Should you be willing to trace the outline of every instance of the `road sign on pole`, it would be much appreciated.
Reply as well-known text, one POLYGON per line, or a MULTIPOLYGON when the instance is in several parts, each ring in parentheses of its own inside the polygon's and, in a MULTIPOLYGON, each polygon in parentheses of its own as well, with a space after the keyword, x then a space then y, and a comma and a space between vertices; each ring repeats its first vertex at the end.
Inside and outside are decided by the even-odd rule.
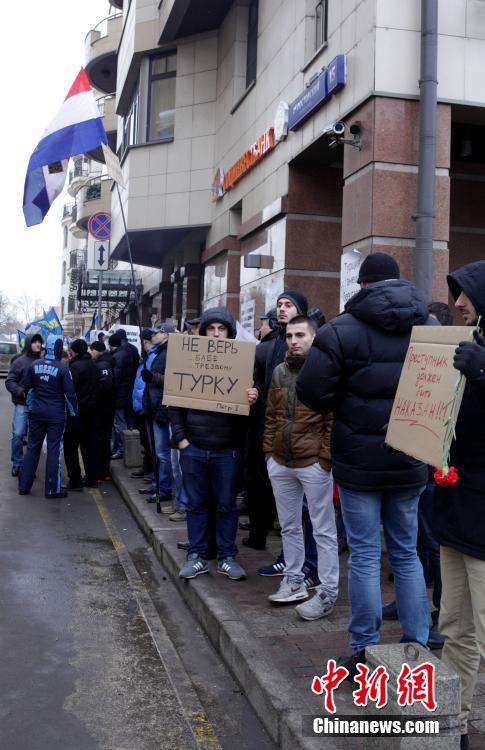
POLYGON ((88 221, 88 231, 96 240, 107 240, 110 238, 111 230, 111 216, 109 212, 100 211, 91 215, 88 221))
POLYGON ((109 264, 109 241, 94 241, 94 269, 99 271, 108 270, 109 264))

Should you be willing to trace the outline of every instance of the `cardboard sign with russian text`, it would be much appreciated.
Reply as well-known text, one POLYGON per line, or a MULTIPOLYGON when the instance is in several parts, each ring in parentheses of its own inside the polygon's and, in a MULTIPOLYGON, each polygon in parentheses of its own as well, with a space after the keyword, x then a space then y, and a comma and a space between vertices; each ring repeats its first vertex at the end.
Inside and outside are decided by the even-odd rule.
POLYGON ((249 406, 247 398, 247 389, 253 386, 253 372, 255 349, 255 343, 201 336, 169 334, 167 360, 164 384, 163 404, 167 405, 241 415, 249 415, 249 406))
POLYGON ((456 347, 460 341, 469 340, 471 328, 467 327, 451 326, 414 326, 392 409, 385 442, 392 447, 428 464, 437 467, 441 467, 451 445, 452 435, 448 420, 450 416, 456 421, 461 401, 465 380, 463 380, 454 408, 454 414, 451 414, 453 392, 460 373, 453 366, 453 358, 456 347))

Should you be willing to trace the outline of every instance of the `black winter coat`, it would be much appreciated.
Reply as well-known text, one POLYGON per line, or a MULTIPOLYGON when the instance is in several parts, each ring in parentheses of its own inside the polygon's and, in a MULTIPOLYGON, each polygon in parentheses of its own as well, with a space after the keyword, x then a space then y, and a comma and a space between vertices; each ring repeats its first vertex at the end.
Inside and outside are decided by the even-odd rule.
POLYGON ((99 372, 94 361, 89 353, 74 356, 70 361, 69 365, 77 397, 79 413, 85 413, 95 407, 98 393, 99 372))
POLYGON ((339 484, 350 489, 366 491, 396 488, 418 488, 427 484, 427 466, 400 452, 385 447, 384 441, 395 395, 409 342, 412 326, 429 323, 427 305, 419 290, 405 279, 379 282, 361 290, 345 305, 345 312, 319 329, 297 383, 297 397, 310 408, 321 413, 334 412, 334 423, 331 442, 333 476, 339 484))
POLYGON ((28 370, 35 360, 40 359, 41 353, 36 353, 32 352, 31 345, 32 335, 27 335, 25 341, 25 345, 23 351, 20 355, 14 357, 11 363, 10 368, 5 383, 6 388, 10 393, 13 404, 18 405, 25 405, 24 381, 28 370))
POLYGON ((132 381, 131 363, 129 355, 125 347, 120 346, 112 352, 114 377, 115 383, 115 409, 125 408, 131 399, 133 382, 132 381))
POLYGON ((143 394, 143 399, 142 401, 144 414, 151 415, 159 425, 165 425, 169 423, 168 407, 162 404, 164 380, 166 365, 168 342, 166 341, 158 346, 150 369, 153 375, 153 381, 146 384, 143 394))
POLYGON ((122 341, 121 348, 124 349, 128 357, 129 364, 132 383, 134 383, 138 366, 140 362, 140 355, 137 348, 126 339, 122 341))
MULTIPOLYGON (((436 487, 434 498, 433 527, 435 539, 441 544, 455 549, 469 556, 485 560, 485 373, 475 380, 467 380, 456 425, 456 438, 451 445, 450 462, 457 470, 460 478, 457 484, 447 488, 436 487)), ((473 304, 478 314, 482 316, 481 327, 485 329, 485 260, 467 265, 450 274, 447 282, 456 301, 462 289, 473 304)))
POLYGON ((169 407, 168 411, 172 430, 172 446, 177 447, 179 442, 185 439, 197 447, 204 450, 217 450, 243 448, 247 427, 247 418, 239 416, 192 409, 187 409, 176 407, 169 407))
POLYGON ((114 411, 115 405, 115 391, 114 368, 114 363, 112 354, 107 351, 101 354, 95 361, 99 376, 97 396, 96 409, 105 412, 110 412, 114 411))

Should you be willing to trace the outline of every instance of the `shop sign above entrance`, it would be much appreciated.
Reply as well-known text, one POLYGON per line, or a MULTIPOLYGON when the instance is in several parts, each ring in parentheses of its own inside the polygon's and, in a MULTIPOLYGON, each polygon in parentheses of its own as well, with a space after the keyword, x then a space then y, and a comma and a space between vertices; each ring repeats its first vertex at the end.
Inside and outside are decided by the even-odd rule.
POLYGON ((330 97, 346 85, 346 56, 342 54, 335 57, 332 61, 300 95, 289 105, 288 122, 288 126, 290 130, 295 130, 313 113, 331 98, 330 97))
POLYGON ((272 127, 266 130, 247 150, 234 164, 225 171, 219 168, 214 179, 212 191, 214 200, 219 200, 229 190, 269 152, 273 149, 275 145, 274 128, 272 127))

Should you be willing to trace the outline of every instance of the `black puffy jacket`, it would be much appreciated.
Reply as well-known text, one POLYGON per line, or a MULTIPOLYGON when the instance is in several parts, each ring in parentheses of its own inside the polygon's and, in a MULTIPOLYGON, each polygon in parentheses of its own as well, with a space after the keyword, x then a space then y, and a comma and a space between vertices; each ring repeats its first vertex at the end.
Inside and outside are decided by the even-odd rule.
MULTIPOLYGON (((449 463, 457 469, 460 479, 453 487, 435 488, 433 518, 434 536, 440 544, 451 547, 472 557, 485 560, 485 374, 474 380, 467 380, 455 429, 456 439, 452 442, 449 463)), ((448 276, 448 283, 455 301, 463 290, 474 306, 478 314, 482 316, 481 327, 485 330, 485 261, 479 261, 462 267, 448 276)))
POLYGON ((337 482, 346 488, 365 491, 425 486, 428 474, 426 465, 402 453, 385 447, 384 441, 395 395, 409 342, 412 326, 430 323, 426 303, 418 288, 403 279, 379 282, 363 289, 347 302, 345 312, 319 329, 297 383, 297 397, 311 409, 324 413, 333 411, 335 417, 331 443, 333 473, 337 482))
POLYGON ((33 335, 26 335, 24 348, 21 354, 16 356, 12 359, 9 371, 5 383, 6 388, 10 392, 13 404, 18 405, 25 405, 25 395, 23 386, 26 374, 32 363, 41 357, 41 353, 33 353, 31 347, 31 343, 33 335))
MULTIPOLYGON (((221 450, 229 448, 242 448, 245 440, 248 423, 248 417, 191 409, 187 409, 176 407, 169 407, 169 416, 172 428, 172 444, 175 448, 179 442, 186 439, 192 444, 204 450, 221 450)), ((229 334, 228 338, 236 338, 236 323, 227 309, 222 307, 206 310, 201 317, 200 332, 203 336, 211 322, 221 322, 227 327, 229 334)))
POLYGON ((95 361, 96 366, 98 370, 99 378, 97 396, 97 401, 96 405, 98 410, 110 412, 114 410, 115 406, 115 394, 114 367, 113 355, 107 351, 102 353, 95 361))
POLYGON ((94 361, 88 352, 74 357, 70 361, 69 365, 77 397, 79 412, 85 412, 95 407, 98 393, 99 372, 94 361))

